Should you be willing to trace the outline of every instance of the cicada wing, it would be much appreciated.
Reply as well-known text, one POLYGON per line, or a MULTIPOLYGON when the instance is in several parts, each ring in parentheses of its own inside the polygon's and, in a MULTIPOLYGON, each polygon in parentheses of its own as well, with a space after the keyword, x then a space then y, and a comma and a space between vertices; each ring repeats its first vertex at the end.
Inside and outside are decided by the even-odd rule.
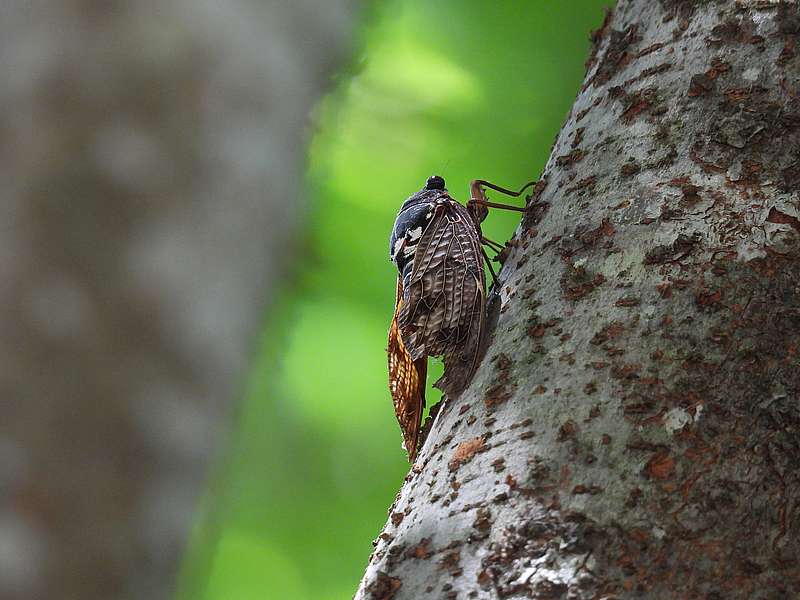
POLYGON ((483 334, 486 292, 483 257, 480 244, 480 233, 466 208, 452 200, 438 204, 431 221, 417 245, 412 270, 404 282, 404 302, 398 314, 398 323, 402 337, 413 358, 426 355, 445 357, 445 376, 441 381, 446 392, 453 393, 464 388, 471 378, 479 360, 483 334))
POLYGON ((388 336, 388 347, 389 387, 392 397, 396 416, 402 432, 405 448, 408 453, 409 461, 413 462, 416 455, 423 410, 425 405, 425 390, 427 370, 427 359, 424 355, 421 359, 414 361, 403 343, 398 322, 398 316, 403 303, 403 286, 398 277, 396 305, 388 336))

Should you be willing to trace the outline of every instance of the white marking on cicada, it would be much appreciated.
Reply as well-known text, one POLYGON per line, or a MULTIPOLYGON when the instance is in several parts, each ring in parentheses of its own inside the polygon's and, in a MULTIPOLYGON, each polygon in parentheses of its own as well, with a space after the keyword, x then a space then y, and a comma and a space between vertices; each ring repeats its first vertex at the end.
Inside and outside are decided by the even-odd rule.
POLYGON ((407 234, 412 242, 417 240, 421 237, 422 233, 422 227, 420 226, 415 229, 407 231, 407 234))
POLYGON ((391 259, 394 260, 397 254, 401 248, 402 248, 405 241, 403 237, 401 237, 396 240, 394 244, 393 251, 391 255, 391 259))

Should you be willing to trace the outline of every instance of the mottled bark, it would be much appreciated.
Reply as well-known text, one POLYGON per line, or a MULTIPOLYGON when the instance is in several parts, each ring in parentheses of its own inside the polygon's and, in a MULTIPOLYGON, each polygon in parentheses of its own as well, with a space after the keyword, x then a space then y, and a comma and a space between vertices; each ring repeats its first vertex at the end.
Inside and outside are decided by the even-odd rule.
POLYGON ((447 404, 391 509, 389 521, 378 539, 357 598, 787 598, 800 596, 800 204, 800 60, 797 47, 800 18, 795 2, 751 1, 724 2, 623 0, 596 34, 585 83, 554 146, 535 197, 513 240, 513 247, 501 273, 502 293, 494 304, 497 321, 491 346, 470 388, 447 404))
POLYGON ((162 600, 172 596, 177 569, 209 463, 226 424, 262 320, 263 309, 291 255, 304 205, 298 199, 308 112, 343 53, 352 12, 348 0, 330 2, 239 0, 223 2, 72 0, 2 0, 0 10, 0 391, 0 599, 162 600))

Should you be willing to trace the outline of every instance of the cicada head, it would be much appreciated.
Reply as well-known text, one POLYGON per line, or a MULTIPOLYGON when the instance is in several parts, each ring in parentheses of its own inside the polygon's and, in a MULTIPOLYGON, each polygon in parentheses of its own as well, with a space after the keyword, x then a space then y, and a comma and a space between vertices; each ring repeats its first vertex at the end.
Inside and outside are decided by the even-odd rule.
POLYGON ((433 217, 436 200, 447 195, 444 178, 436 175, 429 177, 424 187, 403 202, 394 224, 390 238, 389 252, 391 260, 396 264, 399 273, 402 278, 407 268, 413 263, 416 247, 423 234, 433 217))

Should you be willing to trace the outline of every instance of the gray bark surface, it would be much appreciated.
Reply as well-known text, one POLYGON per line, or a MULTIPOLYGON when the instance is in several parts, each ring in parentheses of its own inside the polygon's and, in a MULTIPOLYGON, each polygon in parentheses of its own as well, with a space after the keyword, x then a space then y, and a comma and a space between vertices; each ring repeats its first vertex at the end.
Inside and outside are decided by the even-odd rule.
POLYGON ((294 255, 305 205, 298 199, 309 110, 326 88, 331 73, 344 55, 353 6, 347 2, 233 0, 229 2, 72 0, 3 0, 0 7, 0 346, 0 599, 160 600, 172 597, 179 562, 211 460, 225 429, 262 324, 262 313, 294 255))
POLYGON ((472 598, 800 598, 800 117, 799 13, 795 2, 623 0, 596 33, 585 82, 564 125, 501 273, 502 289, 492 308, 496 320, 492 343, 470 387, 448 401, 394 503, 355 598, 361 599, 472 598))

